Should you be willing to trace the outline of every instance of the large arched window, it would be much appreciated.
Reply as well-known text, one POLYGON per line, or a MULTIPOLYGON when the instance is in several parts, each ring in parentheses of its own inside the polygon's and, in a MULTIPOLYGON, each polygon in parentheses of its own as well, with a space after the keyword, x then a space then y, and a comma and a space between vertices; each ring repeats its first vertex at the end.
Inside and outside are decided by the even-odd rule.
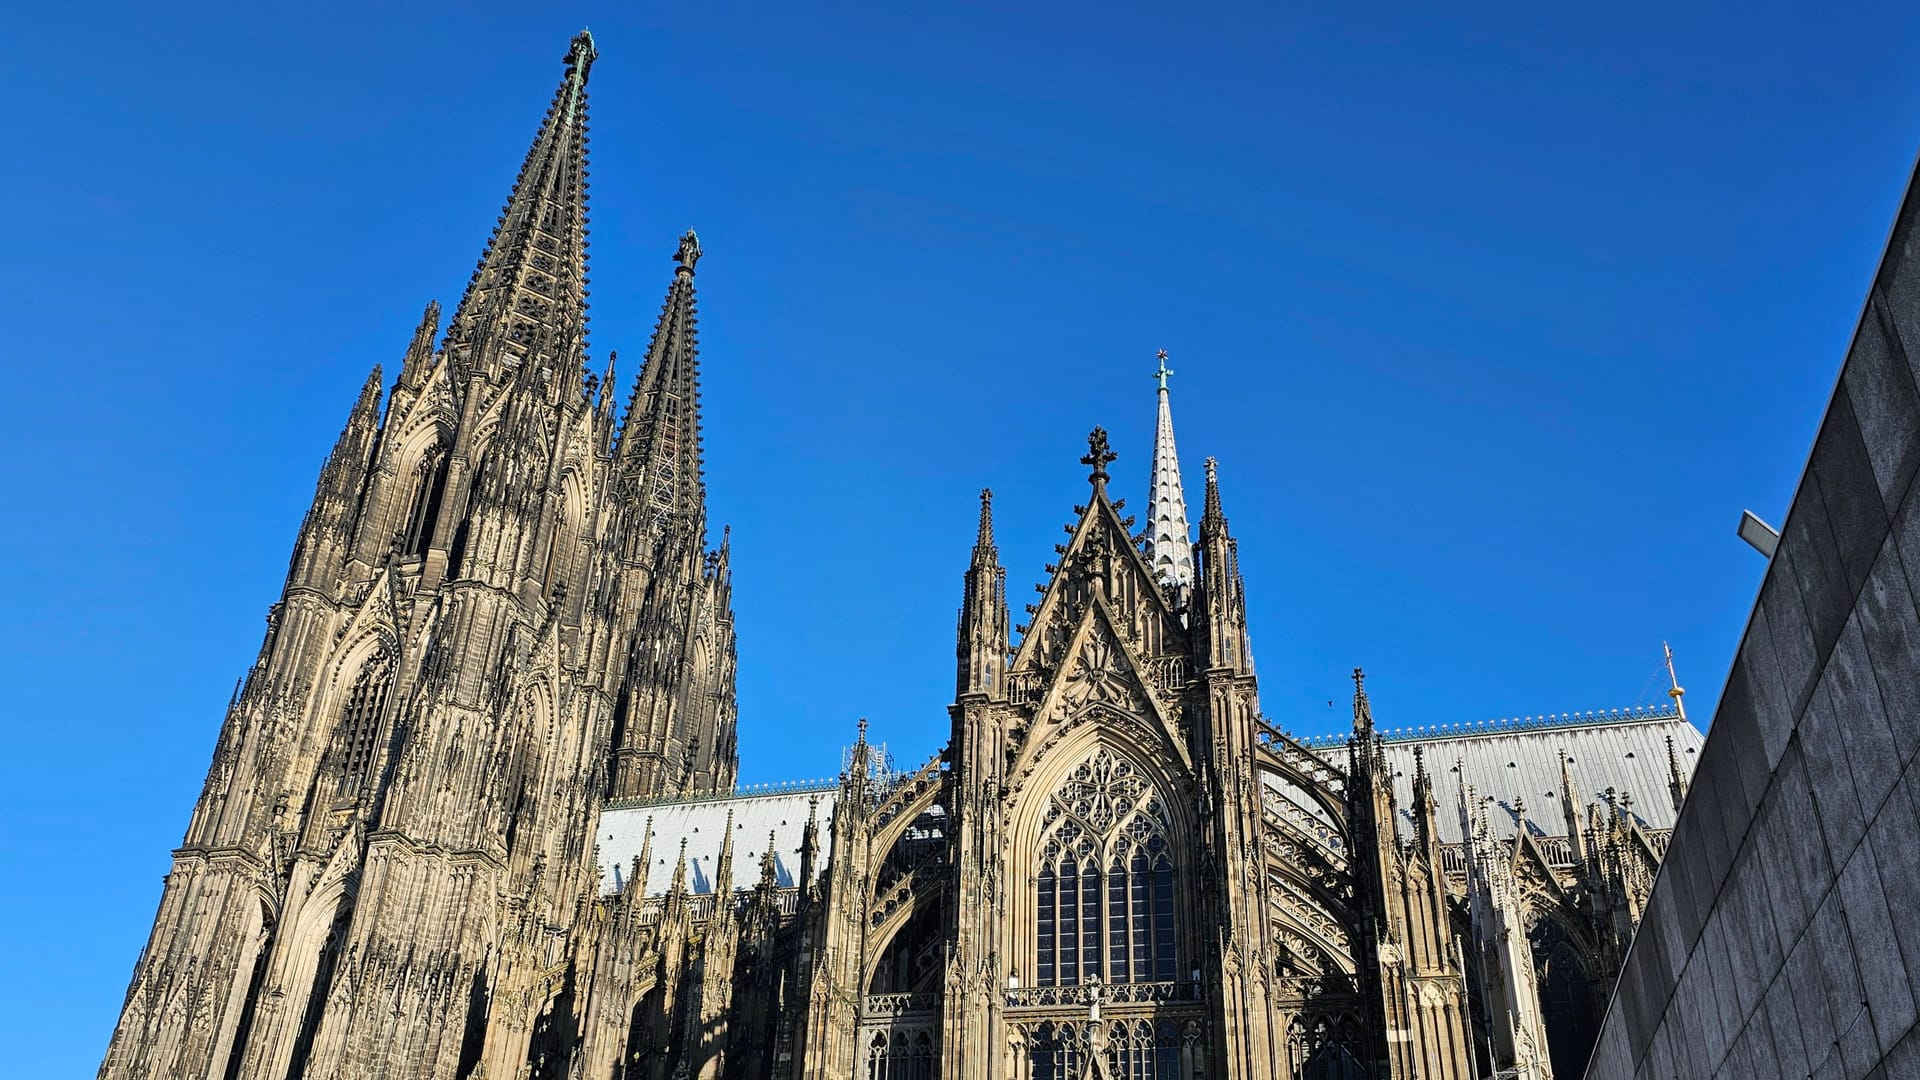
POLYGON ((1577 951, 1562 929, 1552 919, 1543 919, 1531 935, 1547 1050, 1556 1074, 1568 1077, 1584 1070, 1598 1036, 1598 1019, 1592 988, 1577 951))
POLYGON ((447 456, 444 446, 437 445, 420 459, 413 476, 407 504, 407 516, 399 533, 401 555, 422 554, 431 541, 447 479, 447 456))
POLYGON ((356 795, 365 784, 376 759, 377 742, 393 680, 392 654, 384 648, 367 659, 348 692, 342 710, 338 729, 342 769, 335 797, 346 798, 356 795))
POLYGON ((1106 984, 1175 980, 1178 965, 1174 878, 1166 803, 1154 784, 1129 762, 1103 746, 1076 768, 1053 794, 1042 819, 1036 890, 1036 984, 1042 986, 1077 985, 1097 975, 1106 984))

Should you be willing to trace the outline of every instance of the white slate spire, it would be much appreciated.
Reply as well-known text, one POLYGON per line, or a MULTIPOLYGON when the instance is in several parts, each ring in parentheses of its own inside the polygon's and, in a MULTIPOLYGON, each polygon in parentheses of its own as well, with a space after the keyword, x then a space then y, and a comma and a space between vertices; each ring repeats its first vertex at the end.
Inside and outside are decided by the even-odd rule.
POLYGON ((1158 410, 1150 485, 1150 515, 1147 554, 1155 575, 1162 584, 1177 589, 1190 588, 1194 579, 1192 544, 1173 430, 1167 381, 1173 370, 1167 367, 1167 352, 1159 350, 1157 356, 1158 410))

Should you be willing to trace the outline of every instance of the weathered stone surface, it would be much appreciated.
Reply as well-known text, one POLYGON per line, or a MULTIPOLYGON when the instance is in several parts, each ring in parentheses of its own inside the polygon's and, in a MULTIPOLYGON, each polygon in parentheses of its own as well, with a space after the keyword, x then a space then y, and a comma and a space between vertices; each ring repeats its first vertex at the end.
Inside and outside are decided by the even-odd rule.
POLYGON ((1898 506, 1906 495, 1916 470, 1920 468, 1920 429, 1911 422, 1920 411, 1912 369, 1902 343, 1894 333, 1885 298, 1876 290, 1842 381, 1859 426, 1883 506, 1898 506))
POLYGON ((1670 999, 1656 1017, 1644 1015, 1633 998, 1663 999, 1663 987, 1621 982, 1600 1039, 1606 1047, 1625 1029, 1628 1061, 1597 1057, 1590 1080, 1686 1075, 1671 1048, 1687 1038, 1715 1047, 1717 1029, 1741 1028, 1716 1075, 1768 1077, 1920 1077, 1920 918, 1920 784, 1913 766, 1920 747, 1920 501, 1912 498, 1920 465, 1920 377, 1912 355, 1920 333, 1920 189, 1913 185, 1826 415, 1735 664, 1693 787, 1720 800, 1688 803, 1675 829, 1667 863, 1626 971, 1636 972, 1646 943, 1688 939, 1704 924, 1670 999), (1706 880, 1732 847, 1732 872, 1702 895, 1706 880), (1745 1034, 1760 1025, 1767 1035, 1765 1052, 1745 1034), (1703 956, 1711 986, 1697 986, 1703 956), (1742 818, 1757 796, 1757 806, 1742 835, 1742 818))

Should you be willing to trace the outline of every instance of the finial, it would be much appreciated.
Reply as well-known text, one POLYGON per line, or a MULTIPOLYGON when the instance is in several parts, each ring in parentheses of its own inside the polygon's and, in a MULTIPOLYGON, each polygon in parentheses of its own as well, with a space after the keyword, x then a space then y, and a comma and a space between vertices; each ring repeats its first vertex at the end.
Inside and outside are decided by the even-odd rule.
POLYGON ((1687 779, 1682 775, 1673 738, 1669 734, 1665 739, 1669 771, 1669 789, 1675 812, 1679 812, 1685 799, 1688 788, 1687 779))
POLYGON ((1207 457, 1204 462, 1205 476, 1205 489, 1202 521, 1204 526, 1217 527, 1224 523, 1224 515, 1221 505, 1218 483, 1218 463, 1215 457, 1207 457))
POLYGON ((1165 349, 1158 349, 1157 353, 1158 367, 1154 377, 1158 380, 1158 387, 1161 392, 1167 391, 1168 387, 1167 381, 1169 376, 1173 375, 1175 371, 1167 366, 1168 354, 1165 349))
POLYGON ((771 889, 777 885, 777 836, 775 832, 770 830, 767 846, 761 861, 761 879, 760 883, 763 889, 771 889))
POLYGON ((1686 720, 1683 702, 1685 690, 1679 685, 1675 671, 1672 650, 1667 643, 1663 642, 1665 664, 1669 674, 1670 684, 1669 696, 1673 699, 1675 708, 1681 720, 1686 720))
POLYGON ((989 488, 983 488, 980 494, 980 509, 977 539, 977 545, 983 547, 993 545, 991 498, 993 494, 989 488))
POLYGON ((1089 454, 1081 459, 1081 463, 1092 467, 1090 481, 1096 489, 1102 489, 1109 478, 1105 466, 1118 458, 1110 448, 1107 434, 1102 426, 1096 426, 1088 435, 1089 454))
POLYGON ((1364 743, 1373 737, 1374 725, 1369 702, 1364 686, 1364 670, 1356 666, 1353 672, 1353 678, 1356 688, 1353 707, 1355 736, 1364 743))
POLYGON ((867 739, 868 721, 866 717, 859 717, 857 725, 857 742, 864 745, 867 739))
POLYGON ((617 395, 617 365, 618 355, 617 350, 610 350, 603 374, 598 381, 598 396, 594 403, 600 412, 610 418, 617 395))
POLYGON ((570 47, 565 59, 570 77, 575 75, 582 84, 587 80, 590 68, 598 55, 594 40, 589 30, 584 28, 570 40, 570 47))
POLYGON ((674 259, 679 265, 678 273, 683 272, 689 276, 694 273, 696 264, 703 254, 703 250, 695 232, 690 228, 679 240, 674 259))

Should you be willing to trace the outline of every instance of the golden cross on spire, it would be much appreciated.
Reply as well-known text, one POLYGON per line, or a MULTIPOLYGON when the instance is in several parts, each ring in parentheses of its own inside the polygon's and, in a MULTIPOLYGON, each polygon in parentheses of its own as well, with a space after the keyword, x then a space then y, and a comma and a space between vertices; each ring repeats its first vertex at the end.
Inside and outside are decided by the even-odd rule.
POLYGON ((1155 374, 1159 384, 1159 389, 1163 391, 1167 390, 1167 383, 1168 377, 1174 374, 1174 370, 1167 366, 1168 353, 1164 348, 1157 350, 1158 369, 1155 374))

